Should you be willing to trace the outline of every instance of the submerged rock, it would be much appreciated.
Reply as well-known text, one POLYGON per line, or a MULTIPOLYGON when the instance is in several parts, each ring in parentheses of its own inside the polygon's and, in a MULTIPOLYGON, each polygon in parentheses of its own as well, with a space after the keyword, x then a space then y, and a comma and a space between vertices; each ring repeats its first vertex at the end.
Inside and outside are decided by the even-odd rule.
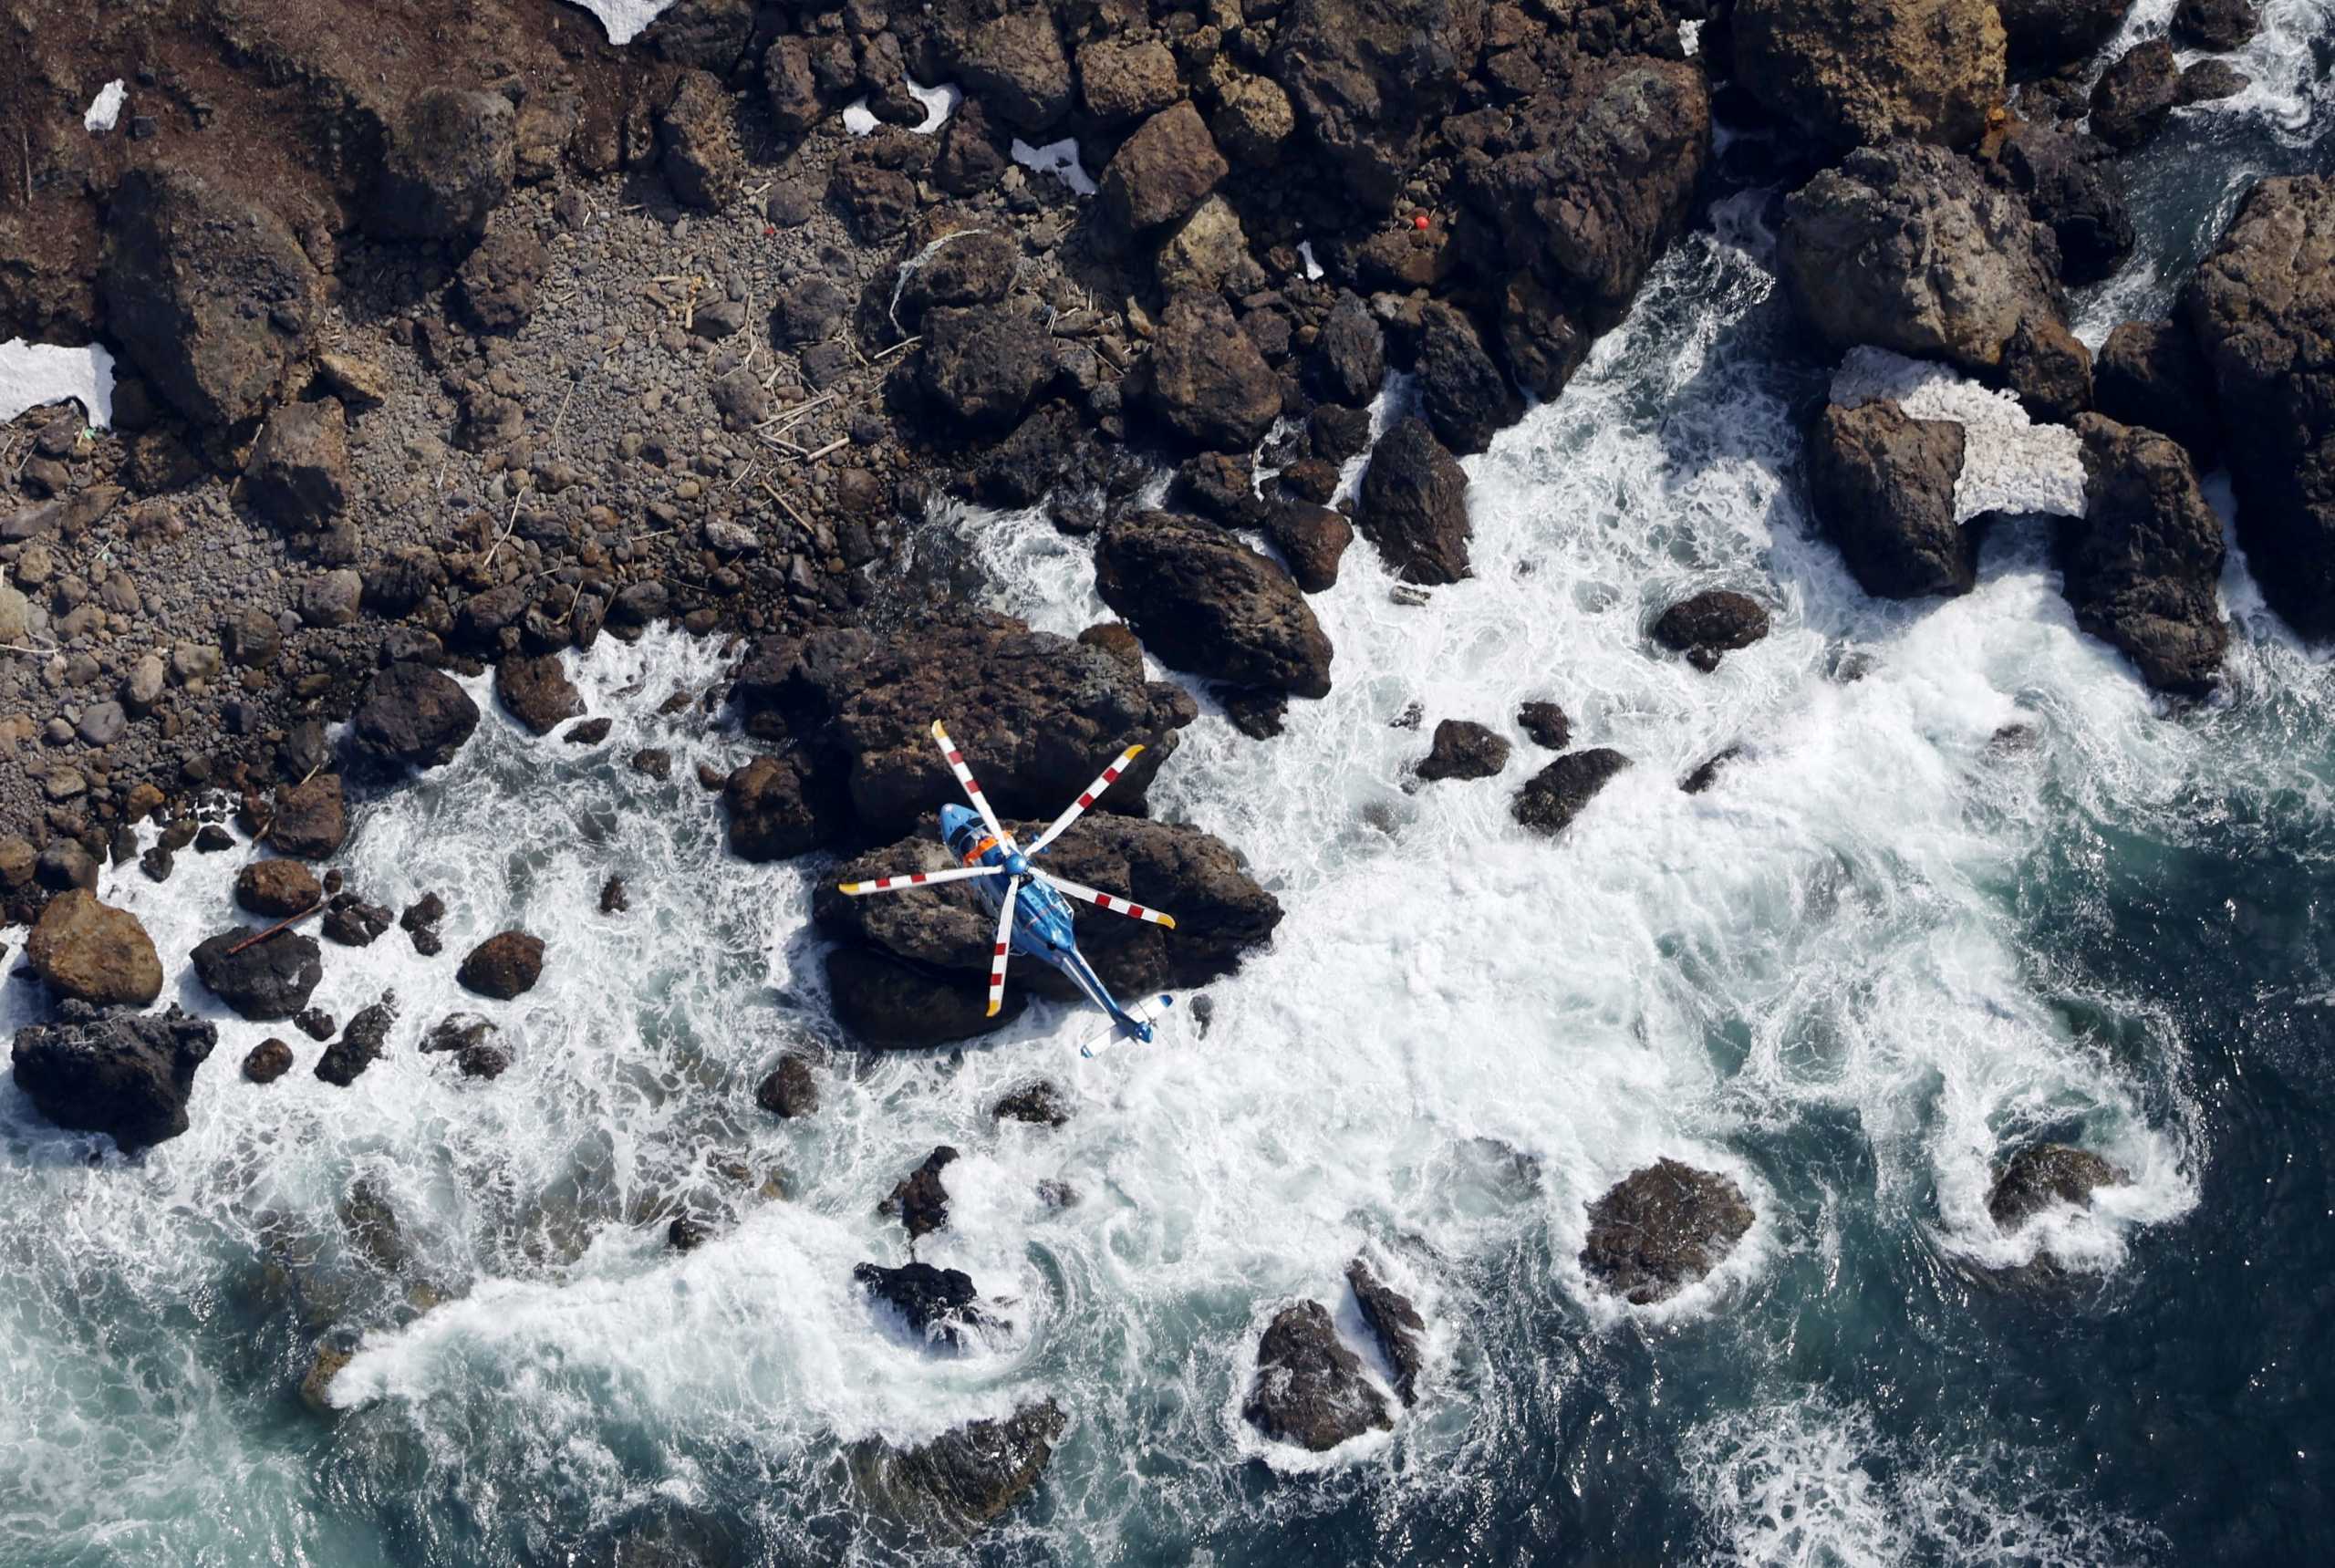
POLYGON ((1004 1420, 980 1420, 950 1430, 928 1443, 904 1450, 877 1441, 862 1442, 850 1450, 850 1469, 864 1496, 889 1522, 944 1539, 960 1539, 998 1518, 1034 1490, 1068 1421, 1053 1399, 1021 1407, 1004 1420))
POLYGON ((1365 1377, 1360 1359, 1337 1338, 1329 1311, 1310 1299, 1284 1309, 1271 1322, 1260 1340, 1256 1376, 1242 1405, 1242 1417, 1267 1438, 1322 1453, 1373 1429, 1390 1429, 1393 1422, 1385 1399, 1365 1377))
POLYGON ((1738 650, 1765 639, 1770 628, 1768 610, 1749 596, 1734 590, 1716 589, 1694 595, 1665 609, 1653 627, 1654 637, 1666 648, 1684 653, 1697 668, 1707 671, 1716 668, 1726 652, 1738 650))
POLYGON ((936 1147, 917 1169, 899 1181, 878 1207, 879 1213, 901 1219, 911 1241, 947 1225, 949 1196, 940 1178, 943 1170, 960 1157, 953 1147, 942 1146, 936 1147))
POLYGON ((1807 447, 1811 500, 1818 520, 1838 545, 1852 574, 1866 593, 1893 599, 1967 593, 1976 584, 1976 538, 1956 520, 1956 488, 1965 460, 1965 431, 1956 421, 1909 419, 1894 400, 1877 399, 1852 408, 1829 404, 1820 416, 1807 447))
POLYGON ((292 1019, 306 1008, 309 997, 322 978, 321 948, 312 938, 286 929, 244 947, 256 933, 254 929, 237 926, 211 937, 192 950, 191 956, 202 984, 244 1019, 257 1023, 292 1019))
POLYGON ((1494 776, 1505 768, 1511 749, 1509 742, 1482 724, 1462 720, 1441 720, 1434 732, 1429 753, 1415 766, 1417 778, 1430 782, 1450 779, 1478 779, 1494 776))
POLYGON ((1564 753, 1531 777, 1520 790, 1510 810, 1517 821, 1536 831, 1551 836, 1563 830, 1615 774, 1631 765, 1629 758, 1612 749, 1600 747, 1564 753))
POLYGON ((2012 1232, 2055 1204, 2087 1207, 2095 1189, 2130 1182, 2130 1175, 2098 1154, 2072 1146, 2047 1143, 2021 1147, 1998 1169, 1987 1199, 1988 1213, 1999 1229, 2012 1232))
POLYGON ((969 1275, 959 1270, 941 1270, 924 1263, 913 1262, 897 1269, 867 1262, 855 1266, 853 1278, 875 1300, 888 1305, 928 1344, 953 1350, 960 1348, 964 1333, 1001 1324, 979 1306, 979 1293, 969 1275))
POLYGON ((500 1000, 510 1000, 532 989, 541 975, 545 947, 543 940, 521 929, 503 931, 482 941, 465 957, 457 972, 457 981, 468 991, 500 1000))
POLYGON ((27 1025, 16 1033, 11 1052, 15 1081, 44 1117, 61 1128, 109 1134, 127 1155, 185 1133, 190 1124, 186 1112, 195 1072, 216 1044, 216 1028, 173 1005, 161 1015, 108 1014, 81 1001, 62 1002, 56 1023, 27 1025))
POLYGON ((1594 1282, 1637 1306, 1659 1303, 1702 1279, 1726 1259, 1757 1219, 1739 1189, 1729 1178, 1665 1158, 1627 1177, 1589 1207, 1589 1233, 1579 1262, 1594 1282))
POLYGON ((1553 751, 1562 751, 1571 742, 1571 721, 1562 706, 1553 701, 1537 701, 1521 703, 1518 715, 1518 724, 1536 744, 1553 751))
POLYGON ((158 999, 164 978, 153 942, 135 914, 100 902, 87 889, 73 888, 51 899, 26 940, 25 956, 34 971, 57 996, 100 1006, 144 1007, 158 999))
POLYGON ((243 1075, 254 1085, 267 1085, 284 1076, 296 1063, 292 1046, 281 1038, 272 1036, 264 1040, 247 1054, 242 1065, 243 1075))
POLYGON ((2216 684, 2230 634, 2218 603, 2218 582, 2226 553, 2220 520, 2205 502, 2186 452, 2169 438, 2087 413, 2075 422, 2084 443, 2087 491, 2085 514, 2060 522, 2057 550, 2066 596, 2082 629, 2112 644, 2131 659, 2151 688, 2177 695, 2204 696, 2216 684))
POLYGON ((1140 513, 1108 524, 1095 548, 1096 588, 1102 598, 1135 629, 1148 651, 1172 667, 1232 684, 1319 699, 1329 692, 1332 647, 1294 581, 1280 566, 1219 528, 1168 513, 1140 513))
POLYGON ((755 1094, 758 1106, 784 1118, 792 1119, 813 1114, 819 1106, 819 1088, 808 1059, 798 1053, 789 1053, 782 1056, 775 1068, 762 1080, 755 1094))
POLYGON ((1393 1372, 1393 1387, 1406 1407, 1416 1402, 1417 1379, 1424 1366, 1426 1324, 1410 1300, 1378 1279, 1361 1257, 1351 1260, 1345 1274, 1365 1321, 1393 1372))
POLYGON ((507 656, 495 666, 494 690, 501 705, 534 735, 545 735, 566 720, 584 713, 585 701, 556 656, 507 656))
POLYGON ((991 1106, 991 1117, 1001 1121, 1009 1120, 1049 1127, 1060 1127, 1072 1116, 1068 1100, 1060 1087, 1049 1079, 1037 1079, 1012 1089, 991 1106))
POLYGON ((388 999, 360 1010, 318 1059, 313 1072, 318 1079, 339 1087, 347 1087, 383 1054, 396 1013, 388 999))

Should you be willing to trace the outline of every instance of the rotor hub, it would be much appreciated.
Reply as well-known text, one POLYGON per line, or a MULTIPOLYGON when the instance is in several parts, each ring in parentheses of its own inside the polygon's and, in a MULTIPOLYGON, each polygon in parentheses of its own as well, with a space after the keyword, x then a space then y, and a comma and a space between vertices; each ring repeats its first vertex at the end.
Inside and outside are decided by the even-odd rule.
POLYGON ((1008 875, 1013 877, 1027 877, 1032 869, 1025 855, 1016 852, 1008 855, 1005 861, 1005 868, 1008 875))

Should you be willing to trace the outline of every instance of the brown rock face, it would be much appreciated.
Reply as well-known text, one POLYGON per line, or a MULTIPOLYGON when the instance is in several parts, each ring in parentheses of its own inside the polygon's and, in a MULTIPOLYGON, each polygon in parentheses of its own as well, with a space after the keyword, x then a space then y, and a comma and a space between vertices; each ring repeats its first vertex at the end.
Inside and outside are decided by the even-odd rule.
POLYGON ((1101 192, 1120 222, 1132 231, 1153 229, 1186 217, 1203 202, 1230 171, 1196 107, 1185 100, 1151 117, 1118 148, 1100 181, 1101 192))
POLYGON ((1140 514, 1114 522, 1105 532, 1096 550, 1096 587, 1104 600, 1135 628, 1147 650, 1170 666, 1233 684, 1319 699, 1329 691, 1332 647, 1294 581, 1282 567, 1219 527, 1168 514, 1140 514))
POLYGON ((1360 1360, 1337 1338, 1329 1311, 1317 1302, 1306 1301, 1283 1310, 1267 1328, 1260 1342, 1256 1378, 1243 1405, 1242 1417, 1267 1437, 1320 1453, 1371 1430, 1390 1428, 1393 1424, 1385 1399, 1365 1378, 1360 1360))
POLYGON ((163 978, 156 950, 140 920, 128 911, 100 903, 91 892, 76 888, 52 899, 26 939, 26 954, 34 970, 57 995, 101 1006, 144 1007, 159 998, 163 978))
POLYGON ((1965 436, 1961 426, 1952 421, 1912 420, 1894 402, 1878 399, 1852 409, 1828 404, 1811 433, 1808 448, 1811 497, 1818 520, 1839 545, 1850 571, 1866 593, 1893 599, 1967 593, 1976 585, 1976 539, 1956 520, 1955 490, 1964 459, 1965 436))
POLYGON ((1467 506, 1468 479, 1464 470, 1423 421, 1407 415, 1388 431, 1375 449, 1362 483, 1355 526, 1404 580, 1429 584, 1453 583, 1469 575, 1468 546, 1471 533, 1467 506))
POLYGON ((1990 0, 1743 0, 1734 17, 1737 78, 1769 109, 1822 139, 1851 147, 1911 140, 1959 147, 1976 141, 2006 92, 2006 38, 2000 16, 1990 0))
POLYGON ((243 867, 235 882, 236 903, 250 912, 273 919, 296 914, 316 905, 324 896, 316 876, 296 858, 258 860, 243 867))
POLYGON ((1147 401, 1153 412, 1177 434, 1201 447, 1241 452, 1256 445, 1282 410, 1281 383, 1223 300, 1214 294, 1188 290, 1172 298, 1163 313, 1151 351, 1146 358, 1147 401))
POLYGON ((2040 1144, 2020 1148, 1998 1169, 1988 1199, 1988 1213, 2000 1229, 2012 1231, 2056 1203, 2085 1207, 2097 1188, 2125 1183, 2131 1179, 2123 1170, 2092 1151, 2060 1144, 2040 1144))
POLYGON ((457 973, 458 982, 473 992, 502 1000, 514 998, 533 988, 539 979, 544 962, 545 944, 541 939, 514 929, 486 939, 465 957, 457 973))
POLYGON ((325 773, 279 791, 268 826, 267 842, 281 854, 309 859, 324 859, 337 852, 347 841, 348 827, 342 782, 338 774, 325 773))
POLYGON ((1701 1279, 1720 1263, 1752 1226, 1756 1217, 1738 1186, 1728 1178, 1665 1158, 1629 1176, 1589 1207, 1590 1231, 1580 1259, 1583 1270, 1603 1287, 1639 1306, 1663 1301, 1701 1279))
POLYGON ((1297 0, 1282 14, 1271 74, 1288 93, 1300 124, 1360 204, 1382 213, 1393 207, 1416 161, 1423 133, 1444 114, 1482 44, 1487 7, 1479 0, 1297 0))
POLYGON ((2113 644, 2131 659, 2151 688, 2178 695, 2205 696, 2217 681, 2229 635, 2218 605, 2217 586, 2226 553, 2219 519, 2205 503, 2187 453, 2169 437, 2086 414, 2075 422, 2085 446, 2086 508, 2082 518, 2062 519, 2058 533, 2064 592, 2082 629, 2113 644))
POLYGON ((952 1429, 929 1443, 904 1451, 875 1441, 857 1445, 850 1452, 849 1464, 855 1481, 878 1515, 888 1524, 943 1541, 960 1541, 1001 1516, 1035 1489, 1068 1422, 1061 1409, 1050 1399, 1019 1409, 1004 1420, 981 1420, 952 1429))

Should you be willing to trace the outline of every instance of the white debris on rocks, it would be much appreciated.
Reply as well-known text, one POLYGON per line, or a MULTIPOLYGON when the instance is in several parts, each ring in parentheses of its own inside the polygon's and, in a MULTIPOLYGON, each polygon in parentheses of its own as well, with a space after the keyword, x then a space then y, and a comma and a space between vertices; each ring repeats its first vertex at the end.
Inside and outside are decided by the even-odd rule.
POLYGON ((855 136, 863 137, 872 133, 879 122, 868 107, 865 99, 860 99, 846 106, 842 112, 842 122, 846 131, 855 136))
POLYGON ((660 14, 670 7, 676 0, 576 0, 599 20, 611 44, 620 46, 629 43, 660 14))
POLYGON ((115 379, 113 356, 100 345, 69 348, 33 344, 18 338, 0 346, 0 421, 11 421, 26 410, 66 400, 78 401, 92 428, 109 428, 115 379))
POLYGON ((2081 516, 2086 501, 2081 440, 2068 426, 2033 421, 2009 391, 1990 389, 1948 368, 1867 346, 1848 352, 1831 384, 1831 401, 1847 408, 1878 399, 1894 400, 1909 418, 1948 421, 1964 427, 1965 459, 1955 493, 1956 517, 1960 523, 1989 512, 2081 516))
POLYGON ((927 111, 925 119, 911 129, 919 135, 935 133, 947 122, 962 100, 962 89, 950 82, 928 88, 910 78, 904 78, 908 92, 925 105, 927 111))
POLYGON ((1078 142, 1074 139, 1065 139, 1035 148, 1017 137, 1012 144, 1011 154, 1015 162, 1032 170, 1057 174, 1077 195, 1091 196, 1096 192, 1097 185, 1084 171, 1080 161, 1078 142))
POLYGON ((126 81, 117 78, 99 90, 84 116, 84 130, 93 133, 112 131, 116 127, 126 99, 126 81))

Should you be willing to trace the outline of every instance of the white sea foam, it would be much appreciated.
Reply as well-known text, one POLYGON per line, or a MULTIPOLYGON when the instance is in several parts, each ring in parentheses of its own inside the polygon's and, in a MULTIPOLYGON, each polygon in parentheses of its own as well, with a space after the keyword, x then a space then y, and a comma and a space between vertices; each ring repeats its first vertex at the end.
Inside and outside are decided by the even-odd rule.
POLYGON ((29 409, 68 400, 78 403, 92 427, 110 428, 115 362, 109 351, 99 345, 67 348, 13 339, 0 346, 0 421, 10 421, 29 409))

